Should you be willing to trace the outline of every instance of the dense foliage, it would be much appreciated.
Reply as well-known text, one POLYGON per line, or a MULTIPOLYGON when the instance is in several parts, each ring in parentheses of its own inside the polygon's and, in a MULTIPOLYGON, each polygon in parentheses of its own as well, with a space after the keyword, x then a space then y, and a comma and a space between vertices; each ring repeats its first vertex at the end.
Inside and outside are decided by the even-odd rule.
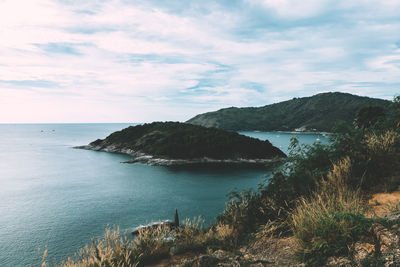
POLYGON ((234 206, 246 207, 247 211, 242 211, 242 213, 252 214, 252 222, 258 224, 277 219, 285 220, 284 216, 290 209, 294 207, 298 198, 310 196, 315 189, 318 182, 326 178, 334 163, 348 157, 352 164, 351 173, 347 181, 348 185, 355 190, 359 188, 365 193, 393 190, 400 184, 400 116, 398 116, 400 99, 396 98, 392 104, 387 116, 368 128, 357 128, 343 122, 339 123, 334 127, 335 133, 331 135, 329 144, 315 143, 311 145, 300 145, 297 139, 293 138, 290 147, 290 151, 286 163, 276 170, 266 184, 262 184, 257 191, 244 192, 231 194, 231 199, 224 214, 220 215, 221 220, 227 222, 232 220, 233 214, 226 212, 234 206))
POLYGON ((106 147, 111 145, 122 148, 128 148, 148 154, 159 157, 178 159, 186 159, 207 157, 217 159, 233 159, 242 158, 251 159, 262 158, 285 157, 284 153, 274 146, 268 141, 264 141, 238 134, 239 133, 229 132, 214 128, 208 128, 189 124, 174 122, 154 122, 154 123, 132 126, 112 134, 105 139, 92 142, 91 145, 106 147))
MULTIPOLYGON (((224 211, 209 228, 203 228, 197 223, 186 222, 175 234, 174 239, 170 238, 170 229, 159 229, 155 232, 141 233, 136 240, 121 239, 117 232, 113 233, 85 248, 75 260, 70 259, 61 266, 142 266, 173 254, 188 252, 205 252, 210 249, 236 249, 252 237, 257 236, 276 234, 292 235, 296 241, 299 260, 310 266, 323 266, 329 256, 351 256, 357 242, 368 239, 370 243, 379 242, 370 227, 379 220, 366 217, 364 200, 370 193, 395 190, 400 184, 400 97, 396 97, 384 114, 378 112, 377 119, 369 120, 364 113, 375 109, 368 109, 357 114, 357 122, 368 122, 359 127, 343 122, 337 124, 329 144, 302 145, 294 138, 291 143, 291 151, 285 164, 275 171, 272 177, 264 184, 260 184, 258 190, 229 193, 230 200, 224 211)), ((107 139, 115 143, 125 136, 131 140, 132 135, 139 139, 147 133, 152 133, 151 128, 174 127, 172 123, 162 124, 154 123, 137 128, 133 127, 111 135, 107 139)), ((379 267, 379 248, 374 253, 374 259, 379 267)), ((95 141, 100 144, 105 141, 95 141)))
POLYGON ((362 205, 362 198, 374 192, 391 191, 397 189, 400 183, 400 98, 396 97, 385 116, 380 114, 379 119, 371 120, 362 127, 355 127, 344 122, 336 124, 335 133, 331 135, 331 143, 326 145, 319 143, 310 146, 300 145, 296 139, 292 139, 291 148, 286 164, 276 171, 272 178, 265 185, 260 185, 259 190, 239 193, 233 193, 224 213, 219 216, 218 221, 235 226, 249 233, 263 225, 274 226, 278 233, 293 234, 299 242, 298 251, 300 259, 312 265, 321 266, 329 256, 346 256, 351 253, 350 249, 359 239, 372 238, 368 230, 373 220, 364 217, 362 205))
POLYGON ((337 120, 341 120, 351 124, 355 118, 356 114, 361 108, 371 106, 383 108, 387 108, 390 102, 385 100, 364 97, 343 93, 322 93, 311 97, 295 98, 291 100, 256 108, 252 107, 244 108, 238 108, 232 107, 198 115, 186 122, 209 127, 214 127, 227 130, 257 130, 264 131, 281 130, 285 131, 303 127, 309 130, 315 129, 318 131, 330 131, 337 120))

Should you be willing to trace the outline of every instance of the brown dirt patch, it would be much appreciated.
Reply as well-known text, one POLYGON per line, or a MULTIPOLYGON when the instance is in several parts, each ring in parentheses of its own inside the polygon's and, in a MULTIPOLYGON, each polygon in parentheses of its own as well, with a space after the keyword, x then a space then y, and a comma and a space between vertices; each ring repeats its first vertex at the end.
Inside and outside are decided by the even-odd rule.
POLYGON ((372 207, 374 215, 379 217, 395 212, 397 207, 400 209, 400 191, 395 191, 391 193, 379 193, 375 194, 369 199, 368 204, 372 207))
MULTIPOLYGON (((220 250, 210 252, 209 256, 216 258, 219 260, 218 266, 235 266, 236 262, 240 262, 246 266, 259 267, 266 266, 270 267, 275 266, 296 266, 295 255, 295 242, 293 237, 278 238, 272 237, 267 237, 259 240, 253 244, 240 248, 236 253, 220 250)), ((205 254, 191 253, 184 253, 186 254, 172 256, 172 257, 161 261, 156 264, 148 265, 150 267, 178 266, 187 260, 192 260, 201 258, 201 256, 205 256, 205 254)))
POLYGON ((265 238, 258 241, 253 245, 246 248, 243 254, 244 260, 250 260, 250 262, 256 262, 258 261, 263 263, 263 266, 289 266, 296 263, 295 260, 295 241, 293 237, 279 238, 272 237, 270 238, 265 238))
POLYGON ((164 259, 157 263, 156 264, 146 265, 148 267, 159 267, 174 266, 178 266, 182 264, 185 260, 195 258, 201 254, 199 253, 183 253, 185 254, 176 255, 166 259, 164 259))

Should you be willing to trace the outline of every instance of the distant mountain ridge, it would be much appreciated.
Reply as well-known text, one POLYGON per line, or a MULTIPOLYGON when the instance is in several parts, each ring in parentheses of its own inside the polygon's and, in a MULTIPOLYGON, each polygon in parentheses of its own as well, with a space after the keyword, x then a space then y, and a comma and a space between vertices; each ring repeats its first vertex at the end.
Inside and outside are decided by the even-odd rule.
POLYGON ((213 127, 231 131, 248 130, 273 131, 292 131, 296 130, 317 131, 331 131, 336 121, 341 120, 349 123, 353 122, 359 109, 369 106, 378 106, 386 109, 391 102, 386 100, 359 96, 346 93, 334 92, 322 93, 310 97, 294 98, 290 100, 260 107, 251 107, 239 108, 233 107, 221 109, 217 111, 200 114, 188 120, 187 123, 208 127, 213 127))

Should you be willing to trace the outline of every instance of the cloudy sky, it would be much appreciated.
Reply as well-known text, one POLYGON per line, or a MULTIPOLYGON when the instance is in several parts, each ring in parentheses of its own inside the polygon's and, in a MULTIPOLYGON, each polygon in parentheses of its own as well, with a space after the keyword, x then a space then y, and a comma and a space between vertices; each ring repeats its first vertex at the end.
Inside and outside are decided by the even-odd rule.
POLYGON ((187 120, 195 114, 230 106, 260 106, 301 96, 309 96, 320 92, 339 91, 388 99, 400 93, 400 0, 218 0, 138 0, 134 1, 102 0, 91 1, 69 0, 0 0, 0 123, 27 122, 144 122, 156 120, 187 120))

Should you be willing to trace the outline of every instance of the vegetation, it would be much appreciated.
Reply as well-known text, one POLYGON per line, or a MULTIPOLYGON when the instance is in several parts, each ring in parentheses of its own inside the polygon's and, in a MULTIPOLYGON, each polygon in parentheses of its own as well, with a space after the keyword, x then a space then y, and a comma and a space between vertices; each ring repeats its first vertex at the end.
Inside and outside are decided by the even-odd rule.
POLYGON ((267 184, 261 185, 257 191, 248 191, 240 193, 231 193, 231 199, 224 213, 219 216, 218 220, 240 228, 243 235, 251 233, 261 225, 264 232, 272 230, 277 234, 294 235, 298 242, 298 252, 300 259, 311 265, 320 265, 330 256, 347 256, 352 253, 351 248, 359 239, 372 239, 371 233, 367 230, 373 221, 364 216, 363 198, 374 192, 391 191, 397 188, 400 184, 400 98, 396 97, 386 115, 365 127, 356 128, 343 122, 336 125, 335 132, 331 137, 331 143, 327 145, 316 143, 312 146, 300 145, 296 139, 292 140, 287 163, 277 170, 267 184))
MULTIPOLYGON (((70 258, 66 261, 60 264, 61 267, 80 267, 109 266, 128 267, 144 266, 158 261, 164 258, 190 251, 205 252, 207 248, 221 249, 236 248, 235 234, 232 227, 228 225, 218 224, 210 228, 206 229, 201 225, 201 219, 191 221, 187 219, 179 230, 173 230, 166 226, 160 226, 156 229, 152 231, 140 231, 138 236, 134 240, 126 235, 121 235, 119 229, 107 229, 104 237, 93 242, 82 249, 74 258, 70 258)), ((47 250, 43 258, 42 267, 50 266, 46 261, 47 250)))
POLYGON ((189 123, 209 127, 214 127, 226 130, 235 130, 233 131, 246 130, 275 131, 275 130, 290 131, 300 128, 304 128, 308 130, 326 131, 330 131, 337 120, 341 120, 349 124, 353 123, 356 114, 361 108, 373 106, 377 108, 387 109, 390 103, 389 101, 364 97, 343 93, 322 93, 311 97, 295 98, 291 100, 256 108, 252 107, 242 108, 231 107, 212 112, 201 114, 187 121, 189 123))
MULTIPOLYGON (((389 225, 392 223, 383 219, 366 218, 365 213, 365 200, 371 193, 395 190, 400 184, 400 97, 396 97, 386 112, 375 120, 368 120, 359 127, 343 123, 337 124, 329 144, 300 145, 296 139, 292 140, 288 157, 285 164, 276 169, 272 178, 256 190, 229 193, 230 200, 225 210, 210 227, 204 228, 199 221, 187 221, 177 232, 172 232, 168 229, 160 229, 153 233, 140 233, 139 237, 133 240, 121 238, 115 233, 107 232, 106 237, 85 248, 75 260, 69 260, 62 266, 141 266, 154 260, 186 252, 205 252, 211 249, 235 249, 258 236, 269 235, 280 235, 293 236, 297 244, 297 254, 300 260, 311 266, 322 266, 330 256, 352 256, 356 243, 365 239, 375 244, 375 257, 370 263, 379 265, 379 257, 380 249, 377 243, 376 237, 371 229, 374 223, 378 221, 389 225)), ((365 121, 361 111, 356 118, 358 122, 365 121)), ((398 210, 397 204, 389 209, 398 210)))
POLYGON ((284 153, 269 142, 249 137, 232 132, 228 132, 214 128, 207 128, 189 124, 174 122, 155 122, 153 123, 129 127, 120 131, 113 133, 103 140, 96 140, 89 145, 102 147, 113 146, 117 148, 130 149, 154 156, 163 158, 182 159, 189 159, 207 157, 215 159, 236 159, 240 158, 251 159, 263 159, 277 157, 285 157, 284 153))
POLYGON ((382 107, 378 106, 371 106, 367 107, 364 107, 359 110, 357 114, 356 118, 354 122, 356 127, 361 128, 366 128, 370 127, 378 122, 378 120, 383 119, 384 119, 385 115, 385 111, 382 107))
POLYGON ((358 192, 350 189, 346 184, 351 172, 351 163, 348 157, 334 165, 332 171, 328 172, 327 179, 319 182, 316 189, 310 198, 301 197, 298 202, 296 207, 291 214, 290 223, 293 233, 297 240, 300 259, 313 265, 322 265, 329 256, 344 255, 348 255, 352 246, 364 236, 366 235, 371 224, 371 220, 367 219, 363 214, 363 204, 358 192))

